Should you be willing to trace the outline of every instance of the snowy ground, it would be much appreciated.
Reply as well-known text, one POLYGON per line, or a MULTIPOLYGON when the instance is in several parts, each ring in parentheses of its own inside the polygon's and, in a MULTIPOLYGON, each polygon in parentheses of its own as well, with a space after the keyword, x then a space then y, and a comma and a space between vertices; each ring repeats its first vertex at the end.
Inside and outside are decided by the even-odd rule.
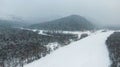
POLYGON ((67 46, 60 48, 57 50, 53 52, 49 55, 39 60, 35 61, 32 63, 26 65, 23 67, 109 67, 110 63, 110 62, 107 49, 105 43, 105 41, 109 35, 113 33, 114 32, 111 31, 107 32, 96 32, 96 33, 89 36, 83 39, 76 42, 74 42, 67 46))
MULTIPOLYGON (((56 31, 57 32, 67 34, 77 34, 79 39, 81 36, 81 34, 87 34, 89 35, 94 32, 86 31, 58 31, 60 30, 56 31)), ((39 33, 38 34, 49 36, 52 36, 50 35, 49 35, 43 32, 48 32, 50 30, 43 30, 33 29, 21 28, 19 29, 23 29, 28 30, 35 32, 38 31, 39 33)), ((102 30, 101 29, 101 31, 102 31, 102 30)))

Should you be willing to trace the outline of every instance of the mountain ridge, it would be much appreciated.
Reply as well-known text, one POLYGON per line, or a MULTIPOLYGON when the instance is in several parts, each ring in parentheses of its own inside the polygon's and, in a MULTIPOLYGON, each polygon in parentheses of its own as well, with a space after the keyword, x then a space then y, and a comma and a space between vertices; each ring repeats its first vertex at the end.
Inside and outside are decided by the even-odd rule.
POLYGON ((34 24, 30 26, 30 28, 34 28, 48 30, 64 30, 69 31, 69 30, 73 31, 82 30, 80 31, 85 30, 90 30, 94 29, 94 25, 89 21, 85 18, 81 16, 77 15, 72 15, 65 17, 51 21, 46 22, 42 23, 34 24))

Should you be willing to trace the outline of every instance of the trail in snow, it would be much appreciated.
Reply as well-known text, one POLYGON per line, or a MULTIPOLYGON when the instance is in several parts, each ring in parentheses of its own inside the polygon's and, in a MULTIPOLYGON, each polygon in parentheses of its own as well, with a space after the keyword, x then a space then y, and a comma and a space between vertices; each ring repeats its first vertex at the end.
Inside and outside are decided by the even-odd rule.
POLYGON ((106 46, 105 43, 106 40, 109 35, 112 34, 112 31, 108 31, 110 32, 100 32, 87 37, 83 39, 76 42, 72 43, 69 45, 59 49, 55 51, 49 55, 39 60, 35 61, 32 63, 26 65, 23 67, 109 67, 110 63, 108 51, 106 46))

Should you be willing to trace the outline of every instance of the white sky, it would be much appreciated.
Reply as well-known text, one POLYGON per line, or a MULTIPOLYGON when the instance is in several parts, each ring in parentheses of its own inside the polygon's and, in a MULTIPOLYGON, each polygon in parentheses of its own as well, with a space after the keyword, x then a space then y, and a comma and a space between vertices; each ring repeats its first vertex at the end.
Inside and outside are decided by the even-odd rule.
POLYGON ((94 21, 99 21, 95 23, 99 23, 98 22, 100 23, 109 24, 113 23, 111 24, 120 24, 120 0, 0 0, 0 17, 5 18, 7 17, 5 16, 9 16, 13 15, 18 17, 22 17, 25 20, 33 21, 37 22, 38 21, 40 22, 50 20, 61 17, 69 15, 76 14, 83 16, 90 19, 94 21))

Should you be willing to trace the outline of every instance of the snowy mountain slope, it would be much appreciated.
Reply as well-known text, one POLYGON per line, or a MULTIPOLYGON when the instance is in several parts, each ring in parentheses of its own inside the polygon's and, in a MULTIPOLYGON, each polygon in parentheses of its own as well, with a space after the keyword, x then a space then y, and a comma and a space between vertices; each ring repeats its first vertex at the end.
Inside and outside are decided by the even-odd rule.
POLYGON ((69 16, 68 16, 57 19, 54 20, 41 23, 33 24, 28 27, 28 28, 35 29, 51 30, 63 30, 66 31, 64 30, 69 31, 80 31, 87 30, 91 30, 95 29, 94 23, 93 25, 92 22, 91 22, 85 18, 81 16, 77 15, 71 15, 69 16))
POLYGON ((113 33, 114 32, 111 31, 107 32, 99 32, 91 35, 83 39, 76 42, 72 43, 69 45, 65 47, 59 49, 55 51, 49 55, 41 59, 30 64, 23 66, 26 67, 109 67, 110 63, 110 62, 107 49, 105 43, 105 41, 109 35, 113 33))

